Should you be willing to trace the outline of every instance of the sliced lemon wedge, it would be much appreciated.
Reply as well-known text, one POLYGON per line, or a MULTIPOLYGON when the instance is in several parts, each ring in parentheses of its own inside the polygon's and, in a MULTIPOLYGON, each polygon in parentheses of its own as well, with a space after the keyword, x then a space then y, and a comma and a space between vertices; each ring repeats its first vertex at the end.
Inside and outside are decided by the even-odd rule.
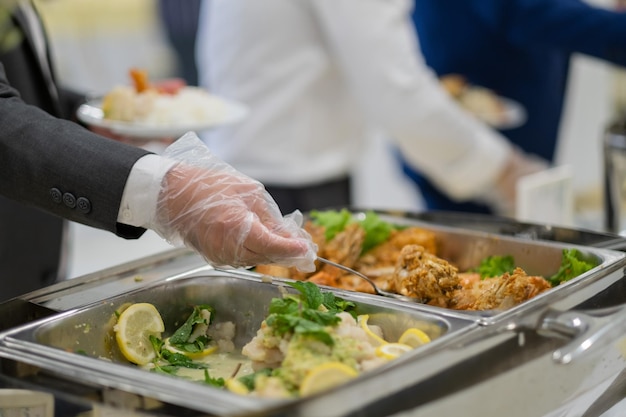
POLYGON ((370 327, 368 323, 369 315, 365 314, 358 317, 359 323, 361 327, 367 334, 373 346, 379 346, 388 342, 374 332, 370 327))
POLYGON ((398 343, 405 344, 410 346, 414 348, 421 346, 430 342, 431 340, 429 336, 423 331, 417 328, 409 328, 402 334, 398 340, 398 343))
POLYGON ((329 389, 333 387, 344 383, 358 376, 357 370, 341 362, 327 362, 314 367, 307 373, 300 386, 299 392, 301 396, 306 396, 329 389))
POLYGON ((248 388, 246 387, 244 383, 243 383, 237 379, 233 378, 230 378, 225 381, 225 387, 230 391, 236 394, 243 395, 247 395, 249 392, 248 388))
POLYGON ((175 347, 175 346, 171 345, 169 337, 165 341, 163 347, 172 353, 176 353, 184 355, 192 359, 197 359, 212 354, 218 350, 218 345, 214 344, 211 344, 201 351, 196 352, 192 352, 184 351, 175 347))
POLYGON ((375 354, 380 357, 390 360, 396 359, 398 357, 414 349, 409 345, 398 343, 388 343, 383 345, 378 346, 375 350, 375 354))
POLYGON ((160 314, 154 305, 147 303, 137 303, 131 305, 121 313, 114 328, 116 336, 116 340, 121 352, 128 361, 140 365, 145 365, 151 361, 156 357, 156 353, 150 341, 150 336, 161 337, 161 333, 165 330, 164 324, 160 314))

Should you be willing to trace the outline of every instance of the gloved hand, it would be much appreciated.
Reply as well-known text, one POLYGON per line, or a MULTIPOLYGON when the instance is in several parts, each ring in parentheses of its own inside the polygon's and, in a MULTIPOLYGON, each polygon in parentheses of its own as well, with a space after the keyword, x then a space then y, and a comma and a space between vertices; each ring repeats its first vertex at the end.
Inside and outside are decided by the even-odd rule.
POLYGON ((173 245, 183 243, 196 250, 215 266, 250 266, 262 263, 273 263, 285 266, 294 266, 304 272, 313 272, 317 249, 307 232, 301 228, 302 216, 299 212, 283 217, 276 203, 261 183, 246 176, 212 154, 194 133, 189 132, 176 141, 165 150, 162 155, 177 162, 166 174, 158 197, 156 215, 148 226, 173 245))
POLYGON ((536 156, 525 153, 519 148, 514 147, 504 167, 496 181, 491 188, 485 191, 480 200, 490 206, 496 214, 511 217, 515 215, 517 182, 522 177, 545 170, 549 167, 548 162, 536 156))

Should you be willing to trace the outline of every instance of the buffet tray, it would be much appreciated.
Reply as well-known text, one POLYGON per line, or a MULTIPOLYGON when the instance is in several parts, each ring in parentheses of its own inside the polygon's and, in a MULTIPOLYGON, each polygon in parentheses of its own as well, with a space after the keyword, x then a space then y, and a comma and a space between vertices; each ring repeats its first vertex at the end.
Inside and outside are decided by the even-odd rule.
MULTIPOLYGON (((152 285, 98 303, 40 320, 4 333, 0 338, 0 351, 2 355, 40 367, 50 372, 88 384, 95 380, 106 387, 122 389, 166 402, 217 415, 238 415, 253 412, 271 416, 280 409, 296 409, 316 398, 293 400, 272 400, 238 395, 198 383, 145 370, 128 363, 119 352, 114 341, 113 328, 116 312, 126 303, 148 302, 155 305, 164 319, 166 329, 176 328, 175 324, 183 322, 193 305, 208 304, 212 306, 221 320, 234 322, 238 328, 234 342, 238 350, 255 335, 267 313, 271 298, 282 296, 282 291, 294 292, 283 280, 271 280, 243 271, 227 271, 207 270, 152 285)), ((389 304, 385 299, 365 294, 339 292, 342 297, 357 304, 357 314, 369 314, 371 324, 382 326, 388 340, 396 340, 405 329, 412 327, 420 328, 430 336, 431 342, 381 367, 367 372, 353 382, 339 388, 346 395, 358 395, 361 379, 377 379, 392 369, 415 360, 452 340, 455 335, 469 332, 478 325, 473 321, 450 314, 434 314, 416 310, 406 306, 389 304)))
POLYGON ((248 270, 219 270, 206 265, 197 255, 182 251, 166 253, 24 296, 24 301, 48 310, 48 316, 0 332, 0 359, 23 363, 57 378, 104 390, 116 390, 192 410, 219 416, 319 416, 449 415, 458 410, 472 410, 472 415, 517 416, 542 415, 551 410, 570 408, 573 399, 613 381, 626 367, 622 351, 616 344, 626 332, 626 312, 620 304, 626 304, 624 272, 626 253, 602 247, 579 245, 574 241, 555 241, 482 231, 422 218, 417 214, 378 211, 381 218, 400 225, 416 225, 433 231, 439 236, 439 255, 462 268, 471 268, 487 255, 514 255, 517 264, 532 274, 551 275, 557 270, 564 248, 575 248, 598 260, 599 265, 585 274, 506 311, 463 312, 401 301, 368 294, 324 288, 358 304, 360 312, 384 318, 392 334, 414 325, 425 328, 434 341, 382 367, 361 375, 356 380, 320 395, 288 401, 265 400, 240 396, 188 381, 151 373, 124 362, 109 344, 112 314, 123 302, 154 302, 167 320, 180 320, 183 309, 195 303, 208 303, 223 311, 244 329, 238 336, 238 346, 257 329, 270 298, 277 296, 289 280, 259 274, 248 270))
MULTIPOLYGON (((460 223, 449 225, 440 221, 450 217, 446 216, 435 222, 423 213, 419 214, 401 212, 369 210, 378 215, 381 220, 400 226, 415 226, 434 233, 437 244, 437 256, 444 259, 462 271, 467 271, 477 267, 488 255, 511 256, 515 259, 515 265, 521 267, 527 274, 548 277, 556 273, 561 265, 563 249, 577 249, 586 257, 593 258, 598 262, 596 267, 531 299, 506 310, 456 311, 457 314, 472 317, 484 325, 512 320, 517 322, 521 317, 534 318, 547 308, 566 310, 578 305, 621 279, 626 262, 626 253, 612 249, 580 245, 570 241, 555 241, 543 239, 537 236, 500 234, 489 231, 481 231, 474 227, 467 227, 460 223)), ((414 308, 430 311, 449 310, 418 303, 412 303, 414 308)), ((365 211, 352 210, 352 216, 365 217, 365 211)))

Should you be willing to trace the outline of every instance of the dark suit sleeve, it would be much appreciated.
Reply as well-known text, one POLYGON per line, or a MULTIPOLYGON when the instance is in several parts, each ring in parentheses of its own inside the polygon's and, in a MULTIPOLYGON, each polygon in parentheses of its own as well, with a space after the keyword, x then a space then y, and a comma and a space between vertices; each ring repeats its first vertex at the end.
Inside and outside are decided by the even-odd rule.
POLYGON ((534 45, 538 48, 547 47, 555 47, 574 53, 583 53, 621 65, 626 65, 626 13, 603 9, 588 4, 580 0, 519 0, 515 1, 507 0, 504 5, 506 19, 503 23, 509 40, 515 44, 528 45, 534 45))
POLYGON ((86 101, 86 97, 83 93, 67 88, 62 87, 58 87, 59 99, 60 110, 64 119, 70 120, 75 122, 81 124, 76 115, 78 108, 86 101))
POLYGON ((138 238, 146 230, 117 223, 118 211, 126 181, 134 163, 149 152, 95 135, 76 123, 55 118, 35 107, 24 103, 17 92, 7 83, 3 68, 0 64, 0 193, 8 198, 37 207, 55 215, 90 226, 110 231, 127 238, 138 238))

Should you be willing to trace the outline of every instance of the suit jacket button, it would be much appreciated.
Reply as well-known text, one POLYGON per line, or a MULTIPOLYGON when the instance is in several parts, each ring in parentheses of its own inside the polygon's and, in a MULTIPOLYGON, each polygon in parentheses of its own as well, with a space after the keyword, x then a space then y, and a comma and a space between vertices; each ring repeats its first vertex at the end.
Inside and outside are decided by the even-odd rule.
POLYGON ((79 197, 76 202, 77 207, 79 212, 86 214, 90 212, 91 210, 91 205, 90 200, 84 197, 79 197))
POLYGON ((63 196, 63 201, 66 206, 70 208, 75 208, 76 206, 76 198, 73 194, 69 193, 64 193, 63 196))
POLYGON ((50 191, 50 195, 52 199, 53 202, 57 203, 61 203, 62 201, 62 195, 61 191, 57 188, 51 188, 50 191))

